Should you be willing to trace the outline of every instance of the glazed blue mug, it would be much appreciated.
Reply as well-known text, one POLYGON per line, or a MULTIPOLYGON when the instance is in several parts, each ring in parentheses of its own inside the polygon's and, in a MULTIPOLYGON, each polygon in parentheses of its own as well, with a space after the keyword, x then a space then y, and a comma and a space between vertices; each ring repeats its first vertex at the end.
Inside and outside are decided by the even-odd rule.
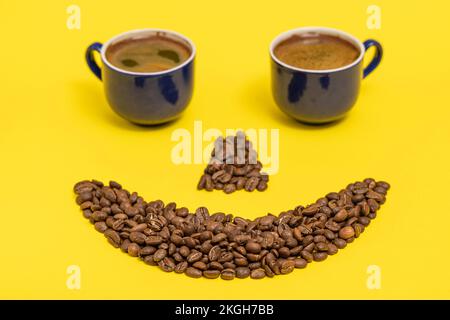
POLYGON ((85 55, 88 66, 95 76, 103 82, 105 95, 109 104, 114 111, 123 118, 133 123, 143 125, 154 125, 167 122, 176 119, 188 105, 191 99, 193 91, 193 77, 196 49, 192 41, 186 37, 173 31, 157 29, 141 29, 123 33, 111 39, 104 44, 96 42, 88 47, 85 55), (150 37, 151 36, 162 36, 183 44, 190 50, 190 57, 181 64, 173 68, 157 72, 131 72, 112 65, 106 58, 106 52, 111 45, 124 40, 150 37), (94 52, 100 52, 102 67, 97 64, 94 58, 94 52))
POLYGON ((374 40, 367 40, 362 42, 350 34, 336 29, 320 27, 304 27, 285 32, 276 37, 271 43, 270 48, 273 98, 280 109, 288 115, 299 121, 314 124, 329 123, 343 118, 354 105, 359 94, 361 80, 368 76, 380 63, 383 53, 381 44, 374 40), (336 69, 324 70, 312 70, 299 68, 286 64, 275 56, 274 51, 278 44, 295 35, 301 35, 306 33, 313 34, 335 36, 347 41, 354 45, 360 51, 357 59, 348 65, 336 69), (363 68, 363 59, 366 52, 370 47, 374 47, 376 51, 372 61, 363 68))

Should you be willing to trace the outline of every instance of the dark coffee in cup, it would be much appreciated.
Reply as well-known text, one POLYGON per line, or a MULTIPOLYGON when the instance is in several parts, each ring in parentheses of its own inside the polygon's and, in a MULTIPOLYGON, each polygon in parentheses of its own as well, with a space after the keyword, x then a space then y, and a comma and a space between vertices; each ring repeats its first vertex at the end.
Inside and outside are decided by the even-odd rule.
POLYGON ((106 52, 106 58, 111 64, 121 69, 134 72, 141 72, 145 73, 152 72, 158 72, 171 69, 181 64, 190 57, 191 53, 188 47, 181 43, 167 37, 157 35, 141 38, 131 38, 120 41, 109 46, 106 52))
POLYGON ((274 53, 277 58, 287 64, 297 68, 313 70, 327 70, 340 68, 350 64, 356 60, 360 55, 360 51, 351 43, 339 37, 330 35, 312 32, 297 34, 293 35, 280 43, 275 48, 274 53))

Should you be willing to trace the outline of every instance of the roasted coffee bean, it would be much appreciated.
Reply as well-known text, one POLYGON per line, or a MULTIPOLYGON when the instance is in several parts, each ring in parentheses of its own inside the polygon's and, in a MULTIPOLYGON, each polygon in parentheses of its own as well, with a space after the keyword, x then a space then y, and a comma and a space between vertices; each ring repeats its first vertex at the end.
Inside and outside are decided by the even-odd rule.
POLYGON ((359 203, 360 209, 361 212, 363 216, 365 216, 369 215, 370 211, 370 208, 367 202, 368 201, 363 201, 359 203))
POLYGON ((233 280, 235 276, 235 270, 229 268, 221 271, 221 278, 224 280, 233 280))
POLYGON ((251 272, 249 268, 245 267, 239 267, 235 269, 236 277, 241 279, 246 278, 250 276, 250 272, 251 272))
POLYGON ((300 258, 296 258, 294 261, 294 267, 300 269, 302 269, 306 267, 308 262, 304 259, 300 258))
POLYGON ((186 246, 181 246, 183 247, 180 247, 179 251, 180 255, 184 256, 182 257, 187 257, 190 253, 190 249, 186 246))
POLYGON ((140 250, 140 248, 138 244, 134 243, 130 243, 128 246, 127 250, 129 255, 133 257, 135 257, 139 256, 140 250))
POLYGON ((194 238, 190 237, 185 237, 184 236, 183 241, 187 247, 191 248, 192 249, 193 247, 194 249, 197 244, 196 240, 194 238))
POLYGON ((93 203, 90 201, 85 201, 87 202, 83 202, 80 206, 80 209, 83 210, 90 209, 92 207, 93 203))
POLYGON ((96 222, 94 225, 96 230, 102 233, 106 231, 108 228, 108 227, 105 222, 101 221, 102 222, 96 222))
POLYGON ((155 247, 149 246, 145 246, 147 247, 143 247, 140 251, 140 255, 142 256, 155 254, 154 253, 158 250, 155 247))
POLYGON ((266 181, 264 181, 260 180, 257 186, 257 190, 259 191, 263 191, 267 189, 268 186, 266 181))
POLYGON ((297 246, 298 244, 298 242, 294 237, 290 236, 285 239, 285 246, 289 248, 293 248, 297 246))
POLYGON ((262 264, 260 263, 262 262, 251 262, 253 263, 248 264, 248 268, 251 270, 255 269, 260 268, 262 264))
POLYGON ((223 267, 226 268, 235 269, 237 266, 232 262, 225 262, 224 264, 223 262, 223 267))
POLYGON ((315 246, 316 250, 321 251, 328 251, 328 247, 327 243, 323 242, 318 242, 320 243, 316 243, 315 246))
POLYGON ((319 206, 314 204, 315 205, 311 205, 302 210, 302 214, 306 216, 311 216, 318 212, 320 207, 319 206))
POLYGON ((372 199, 368 199, 367 202, 367 203, 369 207, 371 212, 375 212, 379 209, 380 205, 379 204, 376 200, 372 199))
POLYGON ((267 277, 271 278, 275 276, 275 274, 272 269, 267 265, 265 265, 261 268, 264 269, 265 273, 267 277))
POLYGON ((329 240, 333 240, 335 237, 334 231, 333 233, 332 231, 328 229, 324 229, 324 236, 329 240))
POLYGON ((242 190, 245 186, 247 179, 243 177, 239 177, 236 182, 235 184, 236 186, 236 190, 242 190))
POLYGON ((385 190, 389 190, 390 188, 390 187, 389 183, 382 181, 378 181, 377 183, 376 181, 376 186, 379 187, 381 187, 385 189, 385 190))
POLYGON ((164 249, 158 249, 153 255, 155 263, 156 262, 158 262, 165 258, 167 255, 167 251, 164 249))
POLYGON ((92 216, 91 216, 93 220, 98 222, 99 221, 105 221, 108 216, 105 212, 101 211, 96 211, 94 212, 93 212, 92 216))
POLYGON ((305 246, 303 250, 309 252, 313 252, 313 250, 314 250, 316 246, 314 242, 311 242, 311 243, 306 246, 305 246))
POLYGON ((209 265, 210 269, 218 270, 220 271, 224 269, 223 265, 216 261, 212 261, 214 262, 210 262, 209 265))
POLYGON ((236 185, 234 184, 227 184, 223 187, 223 191, 228 194, 233 192, 236 191, 236 185))
POLYGON ((261 279, 265 277, 266 276, 265 271, 264 269, 260 268, 251 271, 250 276, 253 279, 261 279))
POLYGON ((230 252, 222 252, 218 260, 219 263, 231 262, 232 261, 234 257, 232 253, 230 252))
POLYGON ((341 210, 335 215, 333 219, 337 222, 341 222, 347 219, 348 215, 348 214, 347 210, 343 209, 341 210))
POLYGON ((296 263, 292 260, 285 260, 285 261, 281 263, 281 265, 280 270, 281 274, 286 274, 290 273, 294 270, 295 264, 296 263))
POLYGON ((326 197, 329 200, 338 200, 339 198, 339 194, 335 192, 331 192, 327 194, 326 197))
POLYGON ((90 209, 85 209, 87 210, 83 210, 83 216, 88 219, 90 219, 93 213, 90 209))
POLYGON ((314 236, 310 235, 308 235, 304 237, 302 241, 302 243, 304 246, 308 245, 314 241, 314 236))
POLYGON ((120 244, 120 248, 123 252, 127 253, 128 251, 128 247, 131 242, 127 239, 125 239, 124 241, 123 239, 121 246, 120 244))
POLYGON ((354 194, 364 194, 368 192, 370 190, 366 187, 362 186, 359 188, 355 188, 353 191, 354 194))
POLYGON ((254 254, 248 253, 247 256, 248 261, 252 262, 256 262, 260 260, 261 258, 262 257, 258 254, 254 254))
POLYGON ((204 262, 200 261, 198 261, 194 263, 191 265, 197 269, 202 270, 202 271, 207 270, 207 266, 204 262))
POLYGON ((348 226, 345 227, 339 230, 339 237, 345 240, 346 240, 354 236, 355 232, 353 228, 354 227, 348 226))
POLYGON ((246 251, 250 253, 254 253, 256 254, 260 252, 261 250, 261 245, 259 243, 255 242, 251 241, 253 242, 247 242, 246 246, 245 247, 246 251))
POLYGON ((326 252, 316 252, 314 253, 313 254, 313 260, 319 262, 317 261, 322 261, 326 259, 328 255, 326 252))
POLYGON ((121 239, 118 233, 115 231, 111 229, 107 229, 104 233, 105 236, 111 244, 115 247, 119 247, 120 245, 121 239))
POLYGON ((303 246, 297 246, 297 247, 290 249, 290 256, 298 256, 303 249, 303 246))
POLYGON ((163 260, 159 261, 159 263, 158 264, 161 269, 166 272, 170 272, 174 271, 174 270, 176 266, 174 262, 170 258, 166 257, 163 260))
POLYGON ((321 235, 318 235, 314 236, 314 242, 317 243, 322 242, 326 242, 327 240, 325 236, 320 234, 321 235))
POLYGON ((227 235, 224 233, 221 233, 214 235, 211 240, 212 243, 218 243, 227 239, 227 235))
POLYGON ((333 240, 333 244, 335 244, 338 249, 342 249, 346 247, 347 243, 344 239, 338 238, 337 238, 333 240))
POLYGON ((202 275, 202 271, 194 268, 193 267, 189 267, 185 270, 185 274, 190 277, 195 278, 200 278, 202 275))
POLYGON ((133 242, 140 244, 144 244, 146 239, 146 235, 140 232, 130 232, 129 239, 133 242))
POLYGON ((112 189, 108 187, 104 187, 103 192, 104 197, 112 203, 116 202, 116 195, 114 191, 112 189))
POLYGON ((143 260, 146 264, 153 266, 158 266, 158 263, 153 260, 153 255, 148 255, 144 257, 143 260))
POLYGON ((188 263, 184 261, 180 262, 179 262, 174 269, 175 272, 178 273, 184 273, 188 267, 188 263))
POLYGON ((370 218, 368 217, 362 216, 358 218, 358 222, 365 226, 368 226, 370 223, 370 218))
POLYGON ((313 260, 313 256, 309 251, 303 250, 300 255, 304 259, 308 262, 312 262, 313 260))
POLYGON ((380 194, 385 195, 386 195, 387 191, 386 189, 380 186, 378 186, 376 187, 372 190, 380 194))
POLYGON ((111 181, 110 180, 109 185, 111 188, 120 189, 118 190, 122 189, 122 188, 121 184, 120 184, 115 181, 111 181))
POLYGON ((211 240, 213 235, 214 234, 210 231, 205 231, 201 233, 199 237, 200 241, 205 242, 203 241, 211 240))
POLYGON ((187 258, 187 262, 191 264, 195 262, 200 260, 202 257, 203 256, 201 252, 199 252, 193 251, 195 252, 191 252, 187 258))
POLYGON ((338 252, 338 248, 335 244, 329 243, 328 245, 328 249, 327 251, 328 255, 333 255, 337 253, 338 252))
POLYGON ((331 219, 329 220, 325 223, 325 227, 334 232, 336 232, 340 230, 340 228, 339 224, 334 221, 332 221, 331 219))
POLYGON ((364 194, 357 194, 353 195, 351 199, 352 199, 352 202, 356 203, 360 202, 365 199, 365 198, 364 194))
POLYGON ((145 242, 147 245, 156 246, 162 243, 163 241, 162 237, 160 236, 150 236, 145 239, 145 242))
POLYGON ((203 276, 206 278, 210 279, 214 279, 218 278, 221 274, 222 273, 218 270, 207 270, 203 271, 203 276))
POLYGON ((353 225, 354 233, 354 237, 357 238, 361 235, 360 234, 364 231, 364 226, 360 224, 356 223, 354 224, 353 225))
POLYGON ((259 183, 259 179, 256 177, 250 177, 246 182, 244 188, 246 191, 251 192, 255 190, 259 183))
POLYGON ((221 252, 221 250, 220 246, 213 246, 215 247, 211 248, 210 252, 208 253, 208 257, 210 261, 215 261, 219 259, 221 252))
POLYGON ((282 258, 287 258, 289 257, 291 253, 289 248, 285 247, 283 247, 278 250, 279 254, 282 258))

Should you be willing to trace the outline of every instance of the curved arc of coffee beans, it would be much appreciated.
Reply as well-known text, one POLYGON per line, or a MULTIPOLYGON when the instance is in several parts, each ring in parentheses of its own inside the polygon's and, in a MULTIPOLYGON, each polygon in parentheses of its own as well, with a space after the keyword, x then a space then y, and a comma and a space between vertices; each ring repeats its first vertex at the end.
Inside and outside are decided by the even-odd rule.
POLYGON ((175 203, 164 204, 161 200, 147 202, 135 192, 131 193, 123 188, 119 183, 112 181, 107 186, 96 180, 85 180, 75 184, 76 201, 86 218, 94 225, 96 230, 104 234, 110 244, 133 257, 138 257, 146 263, 168 272, 184 273, 188 276, 195 278, 204 277, 210 279, 221 278, 225 280, 248 277, 258 279, 291 273, 295 268, 303 269, 312 261, 324 261, 329 256, 335 254, 357 238, 377 215, 377 211, 385 201, 390 184, 369 178, 359 182, 352 183, 338 192, 332 192, 305 207, 301 206, 282 212, 277 216, 271 214, 251 220, 219 212, 211 214, 207 208, 201 207, 191 214, 186 207, 177 207, 175 203))

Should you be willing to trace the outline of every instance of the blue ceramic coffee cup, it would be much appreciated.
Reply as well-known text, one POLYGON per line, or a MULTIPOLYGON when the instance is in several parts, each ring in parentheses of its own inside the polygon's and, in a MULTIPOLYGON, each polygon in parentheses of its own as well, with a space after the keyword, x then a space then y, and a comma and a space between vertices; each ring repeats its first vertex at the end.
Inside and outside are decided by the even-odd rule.
POLYGON ((104 83, 104 91, 108 102, 113 110, 119 115, 130 122, 143 125, 153 125, 168 122, 178 117, 187 106, 191 99, 193 91, 193 75, 196 50, 193 42, 183 35, 172 31, 157 29, 142 29, 123 33, 111 39, 103 45, 97 42, 90 45, 86 51, 86 60, 91 71, 104 83), (164 71, 144 73, 140 72, 132 72, 118 68, 110 63, 105 56, 110 45, 126 39, 145 38, 153 35, 163 36, 183 44, 190 49, 190 55, 188 59, 176 67, 164 71), (102 64, 101 69, 95 61, 94 52, 100 52, 102 64))
POLYGON ((361 80, 369 75, 380 63, 383 53, 381 44, 374 40, 367 40, 363 43, 353 36, 342 31, 330 28, 318 27, 304 27, 282 33, 273 40, 270 46, 272 81, 272 91, 275 102, 283 112, 296 119, 303 122, 316 124, 332 122, 341 118, 352 108, 358 98, 361 80), (274 51, 278 44, 294 35, 300 35, 306 33, 312 33, 329 35, 338 37, 351 43, 359 50, 359 57, 350 64, 336 69, 324 70, 311 70, 294 67, 281 61, 275 56, 274 51), (363 69, 363 59, 366 52, 372 46, 376 49, 375 54, 371 62, 363 69))

